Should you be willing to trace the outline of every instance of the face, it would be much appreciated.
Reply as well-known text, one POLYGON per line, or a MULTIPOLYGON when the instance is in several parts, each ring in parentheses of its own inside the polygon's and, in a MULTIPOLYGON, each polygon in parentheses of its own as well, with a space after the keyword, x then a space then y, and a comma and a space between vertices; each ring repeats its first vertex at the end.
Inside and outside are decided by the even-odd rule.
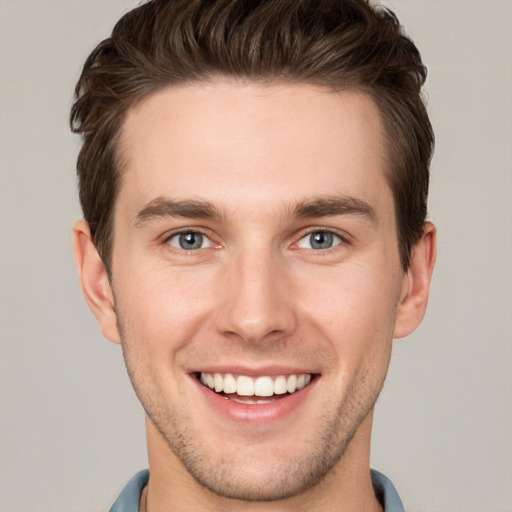
POLYGON ((122 185, 115 208, 115 237, 112 259, 112 286, 120 338, 130 378, 150 420, 151 435, 164 439, 167 460, 186 469, 196 480, 218 495, 250 500, 278 499, 298 494, 357 457, 366 457, 372 411, 387 372, 397 312, 403 296, 406 277, 400 267, 392 194, 386 181, 382 129, 376 106, 365 94, 347 91, 335 93, 305 85, 260 85, 218 82, 166 89, 147 99, 130 111, 123 129, 119 150, 125 166, 122 185))

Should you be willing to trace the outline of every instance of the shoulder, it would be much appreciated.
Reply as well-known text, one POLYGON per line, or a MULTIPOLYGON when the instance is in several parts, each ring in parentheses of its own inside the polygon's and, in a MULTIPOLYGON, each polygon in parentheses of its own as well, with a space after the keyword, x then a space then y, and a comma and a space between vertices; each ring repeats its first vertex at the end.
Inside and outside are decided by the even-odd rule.
POLYGON ((135 475, 126 485, 111 508, 109 512, 138 512, 139 506, 140 495, 144 487, 147 483, 149 479, 149 470, 142 470, 135 475))
POLYGON ((394 485, 384 474, 372 469, 371 472, 371 478, 375 493, 384 508, 384 512, 404 512, 404 508, 402 502, 394 485))

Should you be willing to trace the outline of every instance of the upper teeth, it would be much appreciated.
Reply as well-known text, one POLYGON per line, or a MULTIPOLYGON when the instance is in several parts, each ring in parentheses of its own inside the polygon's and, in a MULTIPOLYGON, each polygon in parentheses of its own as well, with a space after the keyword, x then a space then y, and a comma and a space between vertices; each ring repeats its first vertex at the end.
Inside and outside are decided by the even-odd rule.
POLYGON ((281 395, 287 393, 292 393, 303 388, 311 382, 311 374, 294 374, 286 376, 282 375, 272 377, 268 376, 262 376, 255 378, 249 376, 241 375, 235 376, 231 374, 209 373, 200 373, 200 380, 204 385, 217 392, 223 392, 227 394, 231 394, 235 393, 241 396, 257 396, 268 397, 274 395, 281 395))

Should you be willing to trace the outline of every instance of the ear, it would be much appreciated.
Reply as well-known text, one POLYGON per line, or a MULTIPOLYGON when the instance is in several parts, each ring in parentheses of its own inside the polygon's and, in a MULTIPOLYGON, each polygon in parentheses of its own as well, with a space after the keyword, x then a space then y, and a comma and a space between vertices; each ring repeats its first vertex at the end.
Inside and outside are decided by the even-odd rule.
POLYGON ((80 220, 73 227, 73 250, 79 278, 85 299, 98 322, 104 336, 113 343, 121 343, 116 318, 114 297, 107 272, 92 240, 88 223, 84 220, 80 220))
POLYGON ((394 337, 398 338, 406 336, 413 332, 420 324, 424 316, 427 305, 432 274, 436 258, 437 246, 436 231, 435 227, 431 222, 425 223, 423 236, 412 249, 410 260, 409 267, 403 278, 401 299, 397 311, 395 322, 394 337))

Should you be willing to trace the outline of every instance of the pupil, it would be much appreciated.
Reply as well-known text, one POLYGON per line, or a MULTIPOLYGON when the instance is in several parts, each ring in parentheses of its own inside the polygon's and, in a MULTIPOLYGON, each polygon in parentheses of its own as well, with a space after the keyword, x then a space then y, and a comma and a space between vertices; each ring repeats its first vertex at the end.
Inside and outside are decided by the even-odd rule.
POLYGON ((311 236, 311 246, 315 249, 324 249, 332 247, 333 238, 332 234, 327 232, 317 232, 311 236))
POLYGON ((197 249, 201 248, 202 244, 202 240, 203 236, 199 233, 194 233, 190 232, 192 233, 187 233, 180 235, 179 241, 181 248, 189 250, 197 249))

